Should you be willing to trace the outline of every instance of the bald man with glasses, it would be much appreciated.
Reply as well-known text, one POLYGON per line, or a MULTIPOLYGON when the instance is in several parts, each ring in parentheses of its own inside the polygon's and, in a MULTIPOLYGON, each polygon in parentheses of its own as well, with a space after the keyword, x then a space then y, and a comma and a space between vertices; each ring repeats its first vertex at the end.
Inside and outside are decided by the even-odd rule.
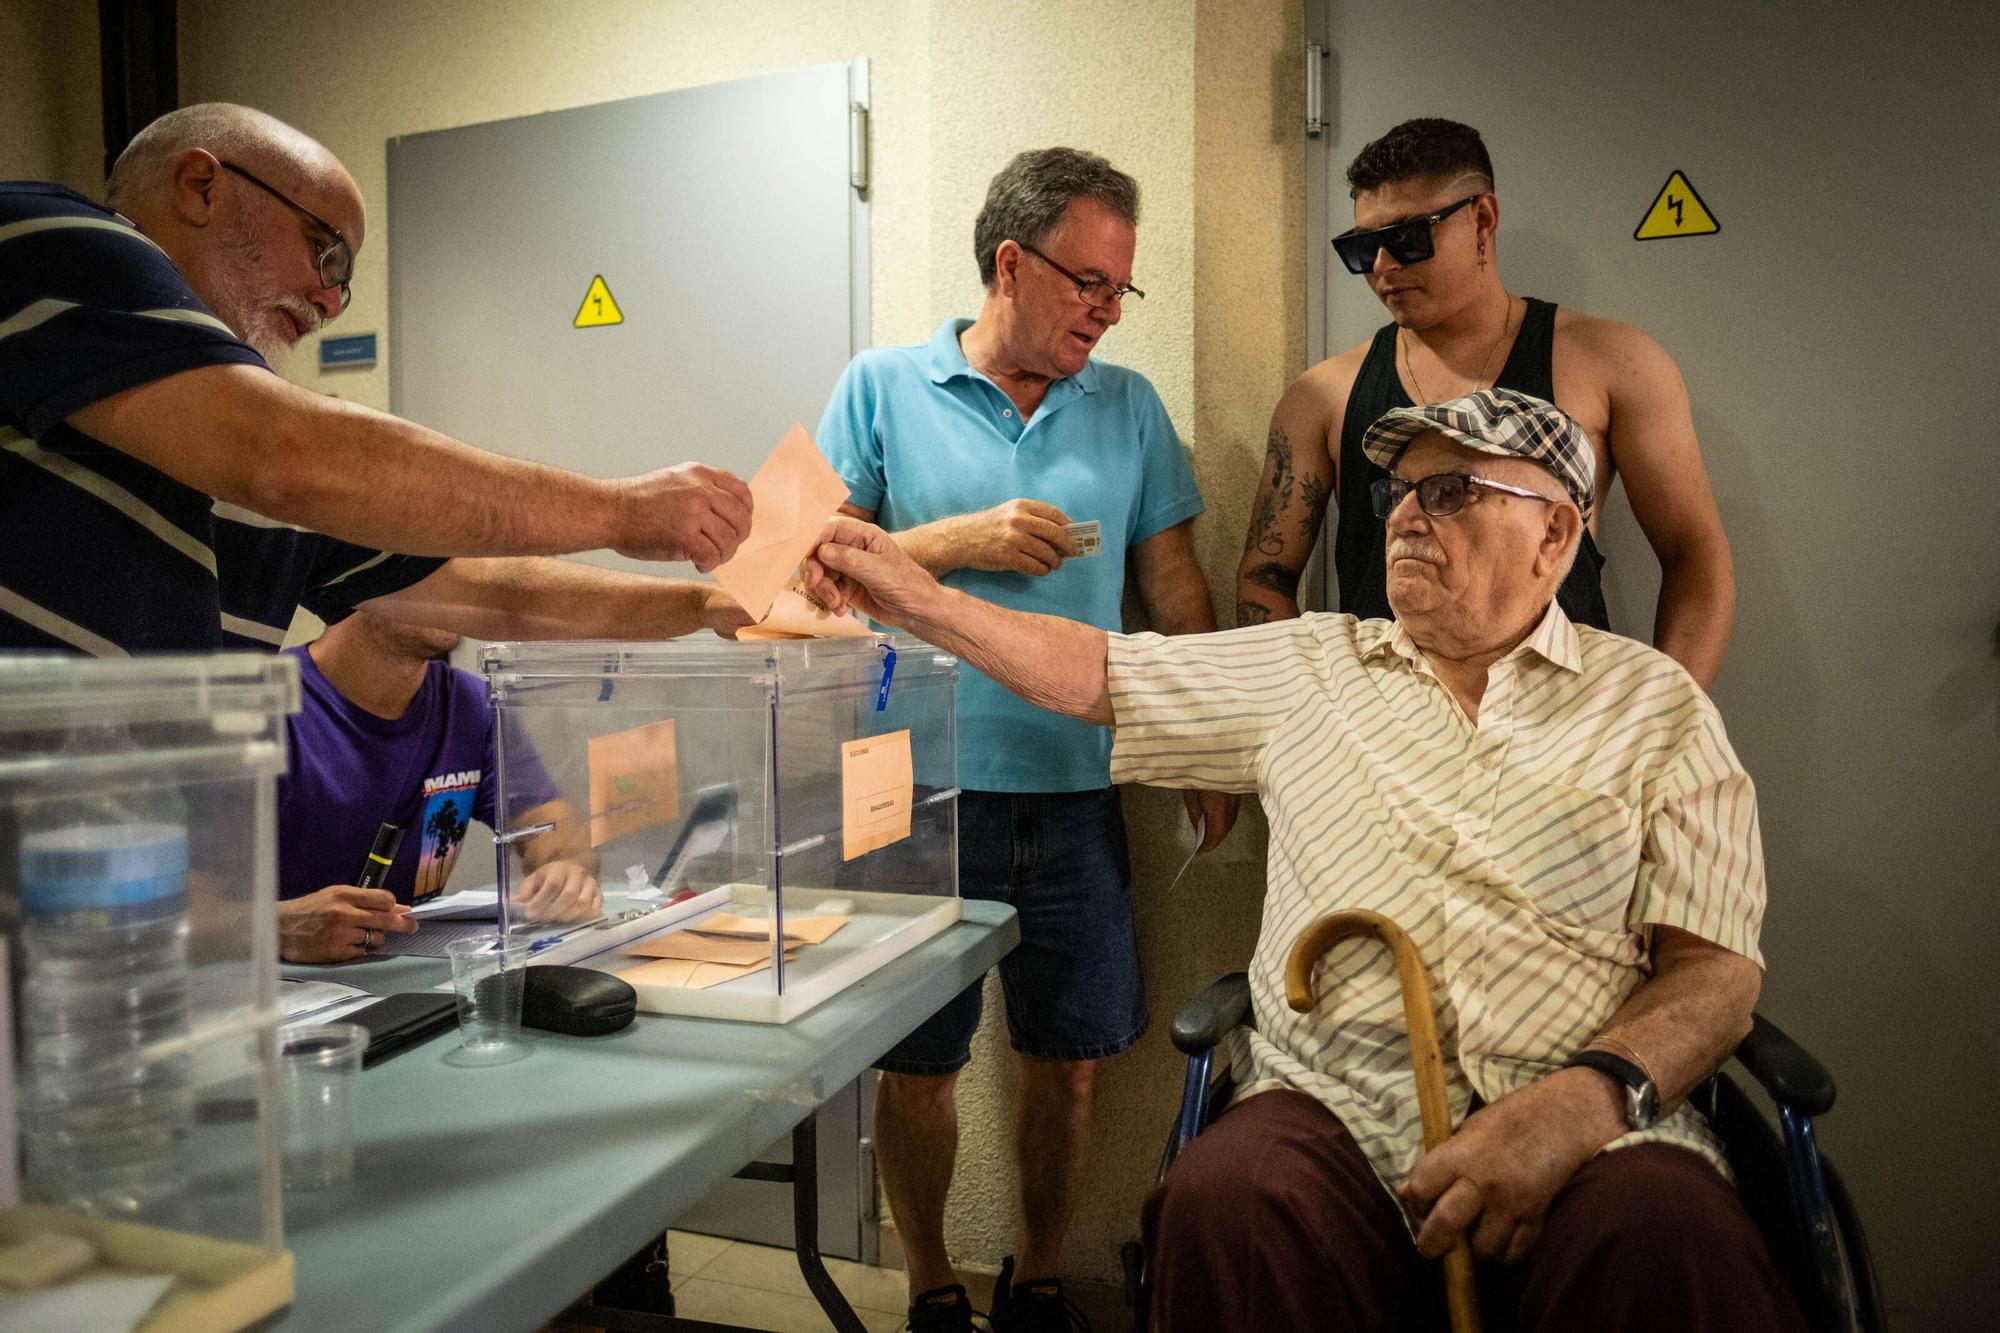
POLYGON ((727 634, 749 618, 712 584, 605 571, 543 557, 606 547, 637 559, 692 562, 704 572, 730 556, 749 529, 749 489, 730 474, 693 464, 607 481, 485 452, 403 420, 295 387, 270 371, 294 344, 344 311, 368 223, 354 180, 325 147, 267 114, 231 104, 202 104, 171 112, 140 132, 113 165, 105 206, 51 183, 0 183, 0 650, 56 650, 101 655, 279 646, 300 604, 331 623, 364 605, 390 620, 482 638, 666 638, 706 626, 727 634))
MULTIPOLYGON (((1637 328, 1508 292, 1498 272, 1499 204, 1490 157, 1475 128, 1441 119, 1404 122, 1362 149, 1348 170, 1355 227, 1332 241, 1339 261, 1380 299, 1392 319, 1372 338, 1308 369, 1284 393, 1271 419, 1265 464, 1238 571, 1236 619, 1240 626, 1297 616, 1300 578, 1331 507, 1339 515, 1330 532, 1340 610, 1368 619, 1389 617, 1382 522, 1371 510, 1370 488, 1384 473, 1360 448, 1365 429, 1387 411, 1498 386, 1553 401, 1579 422, 1594 451, 1598 505, 1621 476, 1631 509, 1660 562, 1661 582, 1651 640, 1708 688, 1718 670, 1729 639, 1735 596, 1729 548, 1697 443, 1686 387, 1669 354, 1637 328)), ((1565 612, 1579 624, 1610 629, 1594 520, 1558 596, 1565 612)))

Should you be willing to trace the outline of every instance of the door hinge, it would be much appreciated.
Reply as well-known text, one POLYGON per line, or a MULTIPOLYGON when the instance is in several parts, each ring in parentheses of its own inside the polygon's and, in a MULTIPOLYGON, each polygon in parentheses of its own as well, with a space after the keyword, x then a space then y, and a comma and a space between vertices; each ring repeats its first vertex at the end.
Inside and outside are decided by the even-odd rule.
POLYGON ((1305 74, 1305 132, 1308 137, 1316 137, 1322 134, 1326 127, 1324 101, 1324 66, 1329 54, 1326 47, 1316 41, 1306 45, 1305 74))
POLYGON ((850 152, 850 184, 857 191, 865 193, 869 187, 869 158, 868 145, 869 111, 867 106, 859 102, 851 102, 849 110, 850 152))

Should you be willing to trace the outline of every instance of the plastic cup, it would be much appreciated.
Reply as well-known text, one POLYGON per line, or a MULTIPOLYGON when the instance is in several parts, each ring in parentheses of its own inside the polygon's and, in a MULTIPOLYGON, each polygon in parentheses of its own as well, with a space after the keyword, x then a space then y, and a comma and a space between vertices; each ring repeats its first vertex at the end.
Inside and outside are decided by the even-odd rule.
POLYGON ((458 1065, 486 1065, 507 1063, 527 1055, 530 1044, 520 1036, 525 974, 531 952, 528 940, 485 937, 451 941, 447 946, 457 1001, 461 1046, 444 1057, 447 1062, 458 1065))
POLYGON ((281 1074, 284 1117, 283 1178, 286 1189, 315 1189, 336 1185, 352 1177, 355 1162, 354 1129, 355 1086, 370 1034, 356 1024, 335 1023, 284 1029, 280 1037, 281 1074))

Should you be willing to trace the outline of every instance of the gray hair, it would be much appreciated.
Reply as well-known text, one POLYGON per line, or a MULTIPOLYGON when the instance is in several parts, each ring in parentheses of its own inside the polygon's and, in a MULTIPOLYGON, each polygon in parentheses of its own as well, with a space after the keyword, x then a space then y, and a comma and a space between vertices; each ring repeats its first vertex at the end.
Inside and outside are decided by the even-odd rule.
POLYGON ((982 284, 990 288, 995 281, 997 249, 1009 238, 1024 245, 1039 245, 1059 225, 1072 201, 1089 198, 1135 228, 1138 220, 1138 187, 1135 180, 1098 155, 1064 146, 1021 152, 993 178, 975 225, 974 246, 982 284))
POLYGON ((297 129, 261 111, 231 103, 202 103, 167 112, 137 133, 113 165, 107 185, 107 204, 120 211, 165 186, 174 159, 190 148, 201 148, 220 159, 250 159, 253 163, 288 162, 307 175, 335 160, 327 149, 297 129))

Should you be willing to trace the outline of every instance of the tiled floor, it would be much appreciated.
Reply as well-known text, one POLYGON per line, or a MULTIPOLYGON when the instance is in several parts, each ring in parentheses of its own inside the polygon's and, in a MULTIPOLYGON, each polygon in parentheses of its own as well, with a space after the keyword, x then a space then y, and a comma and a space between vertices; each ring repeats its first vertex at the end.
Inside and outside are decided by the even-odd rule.
MULTIPOLYGON (((826 1333, 828 1321, 810 1294, 791 1251, 672 1230, 669 1235, 672 1281, 678 1315, 781 1333, 826 1333)), ((826 1259, 827 1269, 871 1333, 890 1333, 903 1325, 907 1301, 904 1277, 900 1271, 868 1267, 845 1260, 826 1259)))

